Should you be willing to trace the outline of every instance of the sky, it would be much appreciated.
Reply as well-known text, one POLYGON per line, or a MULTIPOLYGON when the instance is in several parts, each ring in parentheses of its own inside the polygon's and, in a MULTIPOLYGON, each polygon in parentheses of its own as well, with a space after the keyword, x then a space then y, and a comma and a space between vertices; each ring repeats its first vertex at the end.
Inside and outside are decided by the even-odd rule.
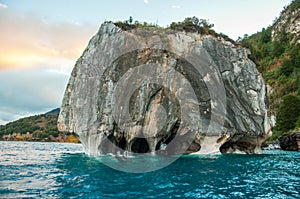
POLYGON ((123 21, 132 16, 134 20, 156 23, 161 26, 166 26, 172 22, 182 21, 186 17, 196 16, 203 19, 208 19, 210 23, 215 24, 214 29, 227 35, 235 40, 246 33, 250 35, 272 24, 273 20, 278 17, 283 7, 289 4, 292 0, 111 0, 107 1, 101 0, 17 0, 0 0, 0 125, 27 116, 44 113, 55 108, 60 107, 66 85, 73 67, 87 45, 89 40, 97 31, 101 23, 106 20, 117 21, 123 21))

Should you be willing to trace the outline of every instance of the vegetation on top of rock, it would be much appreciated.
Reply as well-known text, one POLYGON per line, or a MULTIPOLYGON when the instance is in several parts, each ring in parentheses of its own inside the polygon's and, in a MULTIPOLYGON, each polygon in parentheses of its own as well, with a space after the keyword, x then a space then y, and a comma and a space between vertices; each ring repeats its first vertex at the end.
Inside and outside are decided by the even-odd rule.
POLYGON ((291 10, 295 10, 299 8, 300 8, 300 1, 298 0, 293 0, 293 1, 289 6, 288 8, 291 10))
MULTIPOLYGON (((156 24, 153 23, 141 22, 137 20, 133 21, 133 19, 131 15, 128 20, 122 21, 112 22, 113 23, 117 26, 123 30, 129 30, 137 28, 144 28, 149 27, 162 28, 156 24)), ((112 21, 108 21, 110 22, 112 21)))
MULTIPOLYGON (((172 22, 166 29, 169 29, 179 31, 192 32, 196 32, 200 34, 208 35, 212 35, 216 37, 221 37, 228 41, 233 42, 231 43, 236 43, 235 41, 231 39, 226 35, 222 33, 218 33, 213 30, 214 24, 208 23, 210 22, 206 19, 200 19, 194 16, 193 17, 189 17, 185 18, 182 22, 172 22)), ((146 28, 150 27, 160 29, 164 29, 164 28, 154 23, 141 22, 137 20, 133 21, 133 19, 130 15, 129 20, 113 22, 114 24, 123 30, 129 30, 137 28, 146 28)))
POLYGON ((185 21, 179 22, 172 22, 169 27, 173 30, 183 31, 183 30, 187 32, 197 32, 203 34, 215 34, 215 30, 214 32, 212 29, 214 26, 214 24, 210 24, 207 19, 200 19, 194 16, 192 17, 188 17, 183 20, 185 21))

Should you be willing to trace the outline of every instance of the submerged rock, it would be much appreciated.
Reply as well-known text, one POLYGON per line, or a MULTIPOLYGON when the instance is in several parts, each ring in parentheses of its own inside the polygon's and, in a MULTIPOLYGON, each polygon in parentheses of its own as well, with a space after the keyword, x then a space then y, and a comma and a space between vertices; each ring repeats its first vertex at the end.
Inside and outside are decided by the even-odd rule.
POLYGON ((288 133, 280 137, 279 140, 281 149, 291 151, 300 151, 300 132, 290 132, 292 133, 288 133))
POLYGON ((178 32, 167 29, 158 29, 152 28, 123 31, 112 23, 106 22, 100 28, 97 34, 92 38, 83 54, 78 60, 73 70, 64 95, 58 122, 59 130, 77 133, 88 154, 95 155, 124 152, 145 153, 163 150, 167 153, 232 153, 236 152, 251 153, 260 153, 261 143, 270 136, 270 127, 267 115, 266 88, 264 80, 257 70, 254 63, 249 59, 247 50, 220 37, 195 33, 178 32))

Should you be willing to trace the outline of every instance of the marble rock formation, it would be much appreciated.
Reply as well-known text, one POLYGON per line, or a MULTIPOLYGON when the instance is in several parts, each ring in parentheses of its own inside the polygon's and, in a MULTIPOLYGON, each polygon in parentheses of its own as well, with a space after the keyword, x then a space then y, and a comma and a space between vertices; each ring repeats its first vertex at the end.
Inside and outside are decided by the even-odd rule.
POLYGON ((74 132, 78 135, 88 154, 95 155, 129 152, 136 153, 149 153, 162 150, 166 153, 260 153, 261 143, 270 136, 271 132, 267 114, 267 102, 265 82, 253 63, 248 57, 250 52, 238 45, 219 37, 191 32, 180 32, 168 29, 147 28, 124 31, 110 22, 105 22, 94 37, 90 41, 82 56, 77 60, 65 92, 58 121, 58 127, 60 131, 74 132))

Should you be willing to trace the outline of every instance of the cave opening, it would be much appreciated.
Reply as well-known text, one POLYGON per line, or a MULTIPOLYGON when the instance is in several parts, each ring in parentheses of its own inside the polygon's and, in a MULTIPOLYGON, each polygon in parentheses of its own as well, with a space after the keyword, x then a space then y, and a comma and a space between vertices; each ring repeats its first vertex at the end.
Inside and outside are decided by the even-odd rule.
POLYGON ((230 141, 230 140, 226 142, 225 142, 219 149, 222 154, 233 153, 231 152, 239 151, 244 152, 248 154, 254 153, 254 152, 256 145, 253 144, 244 140, 230 141))
POLYGON ((126 150, 127 144, 127 142, 124 136, 120 139, 120 140, 118 144, 119 148, 123 149, 121 150, 126 150))
POLYGON ((150 148, 149 149, 149 145, 146 139, 144 138, 136 138, 133 142, 131 147, 131 151, 135 153, 145 153, 149 152, 150 148))

